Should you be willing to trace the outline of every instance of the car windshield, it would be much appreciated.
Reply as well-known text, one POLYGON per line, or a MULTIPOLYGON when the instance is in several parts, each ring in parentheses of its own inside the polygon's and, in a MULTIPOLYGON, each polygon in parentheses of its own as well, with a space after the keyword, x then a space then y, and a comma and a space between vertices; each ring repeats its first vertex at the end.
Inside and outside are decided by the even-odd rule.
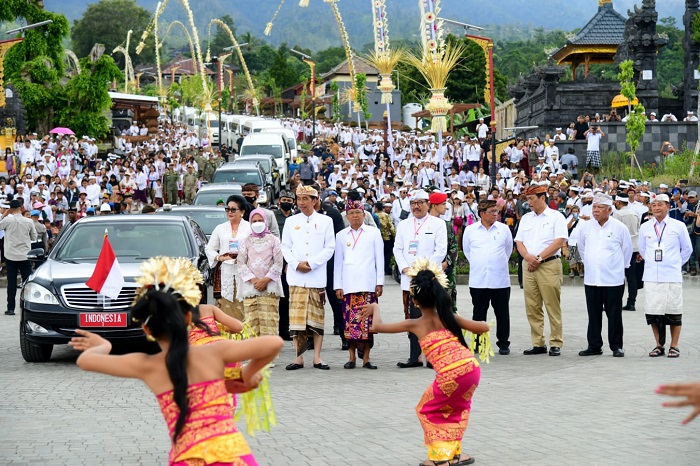
POLYGON ((290 150, 295 150, 296 148, 296 141, 292 138, 286 138, 286 140, 290 150))
POLYGON ((164 224, 160 222, 145 222, 131 223, 127 219, 123 222, 106 224, 90 223, 83 224, 77 223, 68 232, 68 236, 53 258, 62 261, 96 261, 101 251, 106 228, 109 241, 119 262, 125 263, 132 262, 140 262, 147 258, 159 256, 180 257, 192 257, 192 251, 184 224, 164 224))
POLYGON ((249 183, 253 183, 261 186, 260 174, 259 171, 251 169, 252 170, 219 170, 215 172, 212 183, 219 183, 234 182, 243 185, 249 183))
POLYGON ((256 162, 260 164, 266 174, 270 172, 270 162, 268 158, 254 158, 250 159, 246 158, 240 158, 242 164, 244 160, 249 160, 252 162, 256 162))
MULTIPOLYGON (((212 128, 217 128, 219 127, 218 120, 209 120, 209 127, 212 128)), ((202 122, 202 123, 205 127, 206 123, 206 122, 202 122)))
POLYGON ((193 205, 197 205, 216 206, 217 200, 221 199, 225 201, 229 196, 236 193, 232 191, 222 192, 224 191, 209 191, 205 192, 201 191, 196 194, 193 205))
POLYGON ((216 226, 228 220, 222 207, 220 212, 206 211, 193 211, 177 210, 166 212, 158 212, 168 215, 177 215, 188 216, 195 221, 206 235, 210 236, 216 226))
POLYGON ((276 158, 282 158, 283 152, 282 145, 244 145, 241 150, 240 156, 256 154, 268 154, 272 155, 276 158))

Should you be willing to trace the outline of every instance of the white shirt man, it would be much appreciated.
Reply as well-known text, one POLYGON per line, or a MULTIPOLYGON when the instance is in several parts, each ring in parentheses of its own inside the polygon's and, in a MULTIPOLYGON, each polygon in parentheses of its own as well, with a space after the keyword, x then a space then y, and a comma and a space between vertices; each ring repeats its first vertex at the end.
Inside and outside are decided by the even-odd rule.
POLYGON ((625 271, 625 276, 627 280, 628 294, 627 304, 621 310, 635 311, 635 306, 638 287, 637 278, 637 268, 641 265, 637 263, 638 249, 638 235, 640 224, 640 218, 629 203, 629 196, 625 193, 618 193, 613 204, 615 208, 613 212, 613 217, 625 225, 630 235, 632 244, 632 257, 630 261, 630 265, 625 271))
POLYGON ((586 271, 584 281, 589 322, 587 335, 588 341, 588 349, 578 352, 580 356, 602 355, 603 340, 601 335, 602 315, 604 310, 608 319, 608 341, 614 357, 623 357, 622 297, 624 292, 625 269, 630 266, 632 254, 632 244, 629 231, 623 223, 611 217, 612 209, 612 198, 606 194, 600 193, 593 198, 593 219, 582 226, 579 233, 578 248, 586 271))
POLYGON ((399 189, 399 195, 394 201, 392 205, 391 217, 394 224, 396 227, 401 221, 401 211, 407 211, 406 219, 410 214, 410 201, 406 194, 408 190, 404 187, 399 189))
POLYGON ((556 129, 556 133, 553 137, 554 140, 559 141, 564 141, 567 139, 566 135, 562 133, 562 129, 561 127, 557 127, 556 129))
POLYGON ((513 239, 509 227, 498 221, 498 210, 496 201, 487 200, 479 203, 478 210, 481 220, 467 227, 464 232, 463 239, 463 251, 470 265, 469 284, 473 307, 473 320, 485 321, 490 303, 493 307, 497 322, 497 344, 499 348, 499 354, 506 355, 510 353, 509 346, 510 321, 509 316, 510 278, 508 264, 513 247, 513 239))
POLYGON ((383 242, 379 228, 363 226, 364 211, 361 201, 348 200, 346 207, 346 216, 351 224, 336 235, 335 247, 333 288, 336 293, 336 298, 344 300, 344 335, 349 347, 350 358, 344 367, 350 369, 355 367, 355 349, 363 350, 363 367, 376 370, 376 366, 369 362, 369 358, 372 336, 369 332, 370 320, 359 318, 359 306, 375 302, 382 293, 384 282, 384 263, 383 242))
POLYGON ((683 301, 682 294, 682 266, 689 258, 692 252, 692 244, 685 224, 668 216, 670 198, 665 194, 659 194, 651 203, 653 218, 641 225, 639 231, 639 250, 640 260, 644 260, 645 308, 647 322, 652 328, 657 345, 648 355, 652 357, 662 356, 665 352, 665 325, 670 324, 671 342, 668 357, 675 358, 680 356, 678 344, 682 322, 683 301))
POLYGON ((477 137, 482 140, 486 139, 487 137, 488 131, 488 127, 489 126, 484 123, 484 119, 483 118, 479 120, 479 124, 476 127, 477 133, 477 137))
MULTIPOLYGON (((438 217, 434 217, 428 214, 429 204, 427 191, 417 190, 411 194, 410 207, 413 216, 401 221, 396 228, 396 237, 393 251, 397 266, 401 273, 401 286, 404 297, 404 313, 407 318, 418 318, 421 312, 414 307, 408 295, 410 284, 410 277, 406 274, 409 268, 418 258, 428 258, 437 264, 442 264, 447 252, 447 236, 446 223, 438 217)), ((403 368, 423 366, 418 360, 421 352, 417 338, 409 333, 411 348, 409 358, 406 363, 400 362, 398 366, 403 368)))
POLYGON ((686 118, 685 117, 683 121, 690 122, 696 122, 698 121, 698 117, 694 115, 694 113, 693 111, 689 111, 688 110, 686 118))

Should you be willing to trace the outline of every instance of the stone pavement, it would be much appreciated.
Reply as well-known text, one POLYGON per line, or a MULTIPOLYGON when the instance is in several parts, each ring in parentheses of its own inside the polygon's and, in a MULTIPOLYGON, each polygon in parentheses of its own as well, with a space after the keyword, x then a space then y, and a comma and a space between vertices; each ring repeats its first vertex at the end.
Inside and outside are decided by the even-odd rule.
MULTIPOLYGON (((699 421, 683 427, 680 423, 689 410, 663 409, 654 389, 662 382, 700 380, 700 329, 696 315, 700 298, 700 288, 684 283, 686 317, 680 344, 681 359, 649 358, 646 353, 655 345, 641 310, 624 313, 626 358, 613 359, 608 348, 603 356, 583 358, 576 353, 584 347, 587 321, 583 287, 563 287, 565 344, 560 358, 521 355, 530 344, 522 291, 514 285, 511 298, 512 355, 494 357, 489 365, 483 363, 481 384, 474 397, 470 424, 463 442, 465 452, 474 456, 478 465, 628 465, 644 464, 695 465, 700 463, 699 421)), ((248 440, 260 465, 414 465, 426 458, 421 429, 413 409, 432 380, 434 371, 426 369, 398 369, 395 362, 406 359, 409 344, 405 335, 379 335, 372 355, 378 371, 342 369, 348 355, 340 350, 338 337, 327 336, 323 355, 331 371, 314 370, 308 357, 305 370, 286 372, 283 366, 294 359, 291 345, 286 346, 270 380, 279 426, 248 440)), ((167 430, 154 398, 141 382, 81 372, 74 363, 77 353, 67 347, 56 347, 52 361, 46 364, 25 364, 18 349, 18 317, 0 316, 0 465, 166 465, 169 446, 167 430)), ((381 300, 385 322, 402 318, 399 286, 392 282, 381 300)), ((458 298, 463 315, 470 315, 468 287, 458 286, 458 298)), ((0 290, 0 310, 6 302, 5 289, 0 290)))

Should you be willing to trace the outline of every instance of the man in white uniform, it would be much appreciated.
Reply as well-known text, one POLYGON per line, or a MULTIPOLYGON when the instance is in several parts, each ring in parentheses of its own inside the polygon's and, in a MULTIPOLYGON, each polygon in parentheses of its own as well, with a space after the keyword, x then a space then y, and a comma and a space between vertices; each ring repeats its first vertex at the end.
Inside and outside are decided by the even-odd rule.
POLYGON ((369 369, 377 369, 377 366, 370 362, 370 350, 373 345, 373 337, 369 330, 372 323, 371 318, 362 319, 360 315, 362 306, 375 303, 382 294, 384 282, 384 245, 379 228, 368 227, 362 223, 365 215, 362 201, 349 199, 346 204, 346 217, 350 225, 336 235, 334 265, 334 288, 337 299, 343 301, 344 336, 350 353, 348 362, 344 365, 344 369, 354 369, 356 365, 356 351, 363 361, 363 367, 369 369))
POLYGON ((496 200, 484 200, 479 203, 478 211, 481 221, 466 227, 463 236, 463 251, 470 265, 469 284, 473 307, 473 320, 486 321, 489 304, 493 307, 497 325, 496 331, 499 354, 504 355, 510 354, 509 343, 510 323, 509 314, 510 280, 508 264, 513 247, 513 239, 509 227, 504 223, 497 221, 499 211, 496 200))
POLYGON ((653 218, 641 225, 639 231, 639 261, 644 261, 645 308, 647 324, 651 325, 657 346, 648 354, 651 358, 665 355, 666 324, 670 326, 671 340, 668 354, 668 358, 676 358, 680 356, 678 345, 681 330, 683 305, 682 266, 689 258, 692 252, 692 247, 685 223, 667 216, 670 209, 670 200, 667 194, 659 194, 651 201, 651 211, 653 218))
POLYGON ((318 196, 318 191, 310 186, 304 186, 300 184, 296 192, 297 206, 301 212, 286 219, 282 236, 282 251, 287 264, 287 281, 289 285, 289 311, 290 331, 296 350, 295 362, 286 366, 286 370, 296 370, 304 367, 302 354, 307 350, 308 334, 313 333, 314 351, 313 366, 326 371, 331 368, 321 361, 321 352, 324 330, 324 317, 325 291, 327 280, 326 264, 333 255, 335 244, 333 222, 330 217, 320 214, 314 209, 318 196))
MULTIPOLYGON (((625 269, 629 267, 632 254, 632 245, 630 233, 625 225, 611 216, 613 203, 610 195, 599 193, 593 199, 592 220, 583 224, 579 233, 578 248, 586 271, 584 279, 586 301, 589 320, 587 334, 588 348, 579 352, 580 356, 602 355, 603 342, 601 334, 603 311, 607 315, 608 323, 608 341, 614 357, 624 357, 623 340, 622 302, 624 291, 625 269)), ((637 217, 631 212, 632 217, 637 217)))
MULTIPOLYGON (((429 207, 429 194, 423 190, 415 190, 410 197, 410 208, 413 216, 401 221, 396 230, 396 237, 393 251, 398 268, 401 272, 401 286, 403 293, 403 301, 405 318, 417 318, 421 316, 420 310, 413 303, 409 295, 410 278, 406 273, 415 260, 422 258, 428 258, 435 263, 442 264, 447 252, 447 234, 445 222, 439 218, 428 215, 429 207)), ((410 350, 409 359, 405 362, 400 362, 396 365, 401 368, 421 367, 423 364, 419 359, 421 352, 417 337, 409 332, 410 350)))

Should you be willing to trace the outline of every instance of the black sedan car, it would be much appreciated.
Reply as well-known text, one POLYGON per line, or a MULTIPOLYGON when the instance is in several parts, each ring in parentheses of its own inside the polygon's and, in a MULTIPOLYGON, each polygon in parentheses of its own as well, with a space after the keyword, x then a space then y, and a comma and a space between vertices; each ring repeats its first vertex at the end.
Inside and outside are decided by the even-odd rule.
POLYGON ((201 228, 209 239, 215 227, 228 221, 224 207, 220 206, 190 205, 173 205, 165 204, 163 207, 156 210, 156 215, 184 216, 188 217, 195 221, 201 228))
POLYGON ((44 362, 49 360, 54 345, 67 343, 75 335, 75 329, 82 328, 95 332, 113 342, 141 343, 146 341, 140 324, 131 320, 130 311, 137 289, 135 281, 142 261, 156 256, 185 257, 191 260, 203 274, 206 282, 202 283, 203 302, 206 298, 206 285, 209 281, 210 271, 204 249, 207 242, 206 236, 196 222, 181 216, 129 215, 88 217, 81 219, 63 232, 45 260, 29 278, 25 284, 21 295, 20 348, 24 359, 29 362, 44 362), (92 290, 85 284, 92 274, 102 246, 106 231, 126 282, 117 299, 111 299, 92 290))

